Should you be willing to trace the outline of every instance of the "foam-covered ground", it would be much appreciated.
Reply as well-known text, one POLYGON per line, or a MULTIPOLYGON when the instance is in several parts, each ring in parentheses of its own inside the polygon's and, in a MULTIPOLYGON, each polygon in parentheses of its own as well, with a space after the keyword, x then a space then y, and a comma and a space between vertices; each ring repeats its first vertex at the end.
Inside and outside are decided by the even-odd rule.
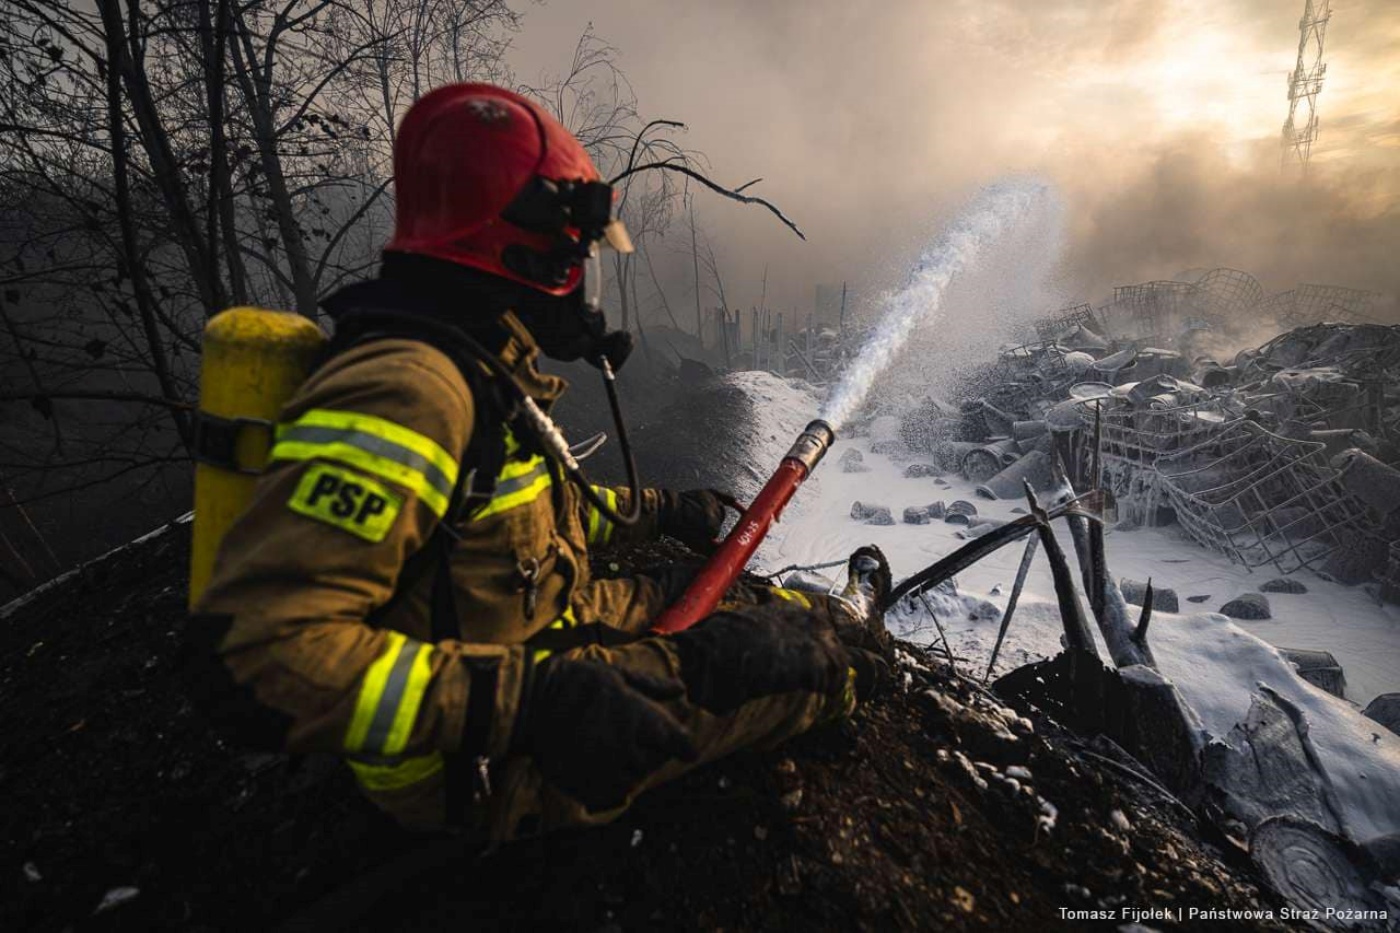
MULTIPOLYGON (((1235 623, 1214 611, 1237 594, 1254 590, 1272 575, 1248 571, 1165 528, 1108 534, 1108 560, 1111 573, 1177 589, 1183 614, 1155 613, 1150 639, 1163 674, 1174 680, 1212 735, 1223 738, 1246 716, 1255 685, 1265 683, 1304 709, 1353 833, 1359 838, 1400 829, 1400 738, 1360 715, 1356 707, 1304 683, 1273 647, 1331 650, 1345 669, 1348 699, 1363 705, 1378 693, 1400 691, 1400 609, 1378 605, 1360 589, 1333 584, 1309 574, 1294 575, 1310 589, 1303 595, 1270 594, 1274 620, 1235 623), (1192 594, 1210 597, 1201 604, 1187 603, 1192 594)), ((965 498, 984 515, 1008 520, 1023 502, 980 500, 962 477, 904 478, 909 461, 871 453, 869 437, 839 439, 760 549, 756 563, 760 572, 841 559, 861 544, 874 543, 888 554, 896 579, 912 574, 962 545, 961 526, 946 524, 874 526, 849 517, 853 500, 888 506, 898 522, 904 507, 965 498), (840 456, 851 447, 862 451, 866 472, 842 473, 840 456)), ((954 653, 963 669, 984 673, 1022 550, 1020 543, 1003 549, 958 577, 964 611, 942 618, 954 653)), ((735 479, 739 494, 750 497, 818 408, 816 396, 807 385, 759 372, 728 377, 751 396, 759 423, 751 433, 756 470, 735 479)), ((1062 629, 1047 563, 1038 553, 997 665, 997 674, 1057 652, 1062 629)), ((939 637, 924 613, 890 619, 896 634, 924 644, 939 637)), ((1058 528, 1063 546, 1073 556, 1067 533, 1058 528)))

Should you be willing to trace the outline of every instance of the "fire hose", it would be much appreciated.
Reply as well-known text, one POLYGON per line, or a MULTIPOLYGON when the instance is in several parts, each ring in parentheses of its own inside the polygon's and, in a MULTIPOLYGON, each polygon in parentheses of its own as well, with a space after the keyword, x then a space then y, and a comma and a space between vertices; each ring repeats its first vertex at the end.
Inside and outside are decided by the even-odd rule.
POLYGON ((683 631, 712 613, 725 593, 738 577, 799 486, 807 479, 828 450, 835 437, 833 428, 822 419, 810 422, 780 463, 777 469, 679 599, 662 613, 653 627, 654 632, 665 634, 683 631))
MULTIPOLYGON (((659 616, 652 630, 663 635, 683 631, 710 615, 744 568, 798 488, 809 477, 836 437, 829 423, 818 419, 808 424, 755 499, 694 578, 681 597, 659 616)), ((996 550, 1035 532, 1039 525, 1064 515, 1081 515, 1095 518, 1101 503, 1101 492, 1093 491, 1038 515, 1029 515, 1013 521, 977 539, 901 583, 888 595, 880 609, 888 609, 902 598, 937 584, 996 550)))

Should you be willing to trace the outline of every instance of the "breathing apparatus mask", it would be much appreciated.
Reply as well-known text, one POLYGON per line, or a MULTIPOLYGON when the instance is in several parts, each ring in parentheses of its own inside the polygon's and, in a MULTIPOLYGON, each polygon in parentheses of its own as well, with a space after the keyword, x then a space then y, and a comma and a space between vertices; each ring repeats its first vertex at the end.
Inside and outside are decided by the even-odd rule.
POLYGON ((617 393, 615 375, 632 351, 632 335, 624 330, 608 330, 602 306, 603 273, 601 251, 604 244, 623 254, 635 251, 625 226, 613 213, 613 186, 600 181, 559 181, 536 175, 528 182, 501 214, 502 219, 524 230, 549 238, 550 248, 543 250, 515 242, 502 251, 501 261, 513 274, 555 290, 577 284, 561 297, 525 287, 528 294, 512 309, 547 356, 564 362, 585 359, 601 371, 627 474, 630 507, 624 514, 608 503, 585 477, 574 454, 553 422, 528 396, 521 398, 522 414, 546 450, 584 496, 607 520, 624 527, 633 525, 640 515, 641 488, 617 393))
POLYGON ((503 251, 502 262, 516 275, 556 288, 567 284, 578 271, 579 285, 562 298, 540 294, 514 308, 516 313, 548 357, 567 362, 583 358, 601 369, 619 370, 632 350, 632 335, 625 330, 608 330, 602 303, 603 278, 602 253, 604 246, 625 254, 635 251, 625 226, 613 214, 613 187, 603 182, 576 182, 558 181, 534 176, 502 213, 502 219, 528 231, 549 236, 554 242, 546 253, 521 244, 512 244, 503 251))

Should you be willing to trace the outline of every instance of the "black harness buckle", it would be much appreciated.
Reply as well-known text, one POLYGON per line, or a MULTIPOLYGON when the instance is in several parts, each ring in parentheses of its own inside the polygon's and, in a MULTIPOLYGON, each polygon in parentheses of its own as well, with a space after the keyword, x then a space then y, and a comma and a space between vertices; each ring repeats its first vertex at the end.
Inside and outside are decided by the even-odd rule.
POLYGON ((222 469, 246 475, 257 476, 263 472, 263 465, 245 466, 239 462, 237 454, 238 440, 244 430, 250 428, 261 428, 269 433, 269 450, 275 425, 270 420, 242 417, 226 418, 200 410, 196 413, 193 455, 195 460, 222 469))

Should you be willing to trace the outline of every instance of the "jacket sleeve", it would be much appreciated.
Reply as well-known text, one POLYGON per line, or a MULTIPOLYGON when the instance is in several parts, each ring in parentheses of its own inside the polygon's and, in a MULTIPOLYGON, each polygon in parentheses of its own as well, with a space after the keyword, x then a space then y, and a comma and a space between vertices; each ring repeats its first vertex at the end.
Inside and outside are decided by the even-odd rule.
POLYGON ((211 582, 196 608, 187 645, 197 699, 219 727, 244 743, 286 751, 338 753, 376 768, 429 769, 468 737, 469 752, 497 758, 507 747, 525 662, 522 649, 448 641, 432 643, 365 623, 368 616, 391 596, 406 558, 421 548, 445 511, 473 419, 471 394, 451 363, 434 359, 421 344, 387 340, 356 349, 315 375, 283 412, 268 466, 247 509, 222 544, 211 582))
POLYGON ((575 612, 580 623, 599 622, 609 627, 632 633, 644 633, 670 600, 664 587, 651 577, 635 576, 591 580, 575 594, 575 612))
MULTIPOLYGON (((579 506, 582 511, 582 521, 590 548, 642 543, 657 540, 661 536, 660 521, 662 490, 648 488, 639 491, 642 499, 640 515, 633 526, 621 526, 610 520, 583 495, 579 494, 579 506)), ((629 489, 594 486, 592 488, 613 511, 624 514, 631 508, 631 498, 629 489)))

